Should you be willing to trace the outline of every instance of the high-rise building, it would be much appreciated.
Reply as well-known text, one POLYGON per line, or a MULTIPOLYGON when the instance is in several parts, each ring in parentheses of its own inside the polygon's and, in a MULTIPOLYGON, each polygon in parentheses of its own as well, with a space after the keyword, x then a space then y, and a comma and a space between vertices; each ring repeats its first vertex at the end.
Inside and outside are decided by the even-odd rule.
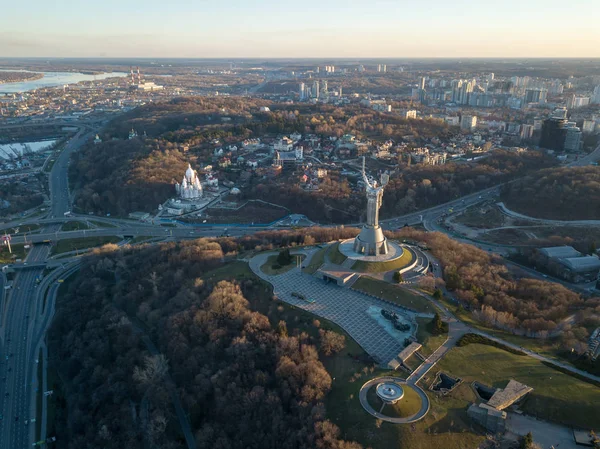
POLYGON ((521 127, 520 135, 521 139, 530 139, 533 137, 534 131, 534 125, 528 124, 523 124, 521 127))
POLYGON ((546 103, 547 93, 547 89, 527 89, 525 92, 525 104, 530 103, 538 103, 542 104, 546 103))
POLYGON ((305 100, 306 98, 305 85, 302 81, 299 85, 299 96, 300 100, 305 100))
POLYGON ((584 119, 582 127, 582 132, 588 133, 592 133, 595 131, 596 123, 594 120, 584 119))
POLYGON ((570 109, 575 109, 580 108, 586 106, 591 103, 590 102, 590 97, 578 96, 577 96, 573 94, 567 100, 567 108, 570 109))
POLYGON ((338 89, 338 93, 339 97, 342 97, 342 86, 340 85, 338 89))
POLYGON ((594 88, 592 99, 592 103, 596 104, 600 104, 600 85, 599 85, 594 88))
POLYGON ((419 86, 420 89, 425 89, 426 78, 425 77, 421 77, 420 79, 419 86))
POLYGON ((565 142, 567 121, 566 118, 552 117, 543 121, 541 135, 539 145, 540 147, 557 151, 563 151, 565 142))
POLYGON ((579 151, 581 148, 582 134, 581 129, 576 126, 575 122, 568 122, 567 125, 565 138, 564 149, 566 151, 579 151))
POLYGON ((477 118, 476 116, 468 115, 463 115, 460 120, 460 125, 461 129, 469 131, 473 130, 476 126, 477 122, 477 118))
POLYGON ((319 81, 314 81, 312 86, 312 90, 311 94, 312 98, 318 99, 319 97, 319 81))
POLYGON ((321 91, 323 93, 327 93, 328 89, 328 82, 327 80, 323 80, 322 82, 322 86, 321 91))

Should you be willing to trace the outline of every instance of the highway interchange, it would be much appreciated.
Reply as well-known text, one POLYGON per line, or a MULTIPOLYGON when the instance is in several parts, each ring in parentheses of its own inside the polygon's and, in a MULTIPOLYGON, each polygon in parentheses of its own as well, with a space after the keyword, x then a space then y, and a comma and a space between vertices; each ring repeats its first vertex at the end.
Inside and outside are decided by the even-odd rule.
MULTIPOLYGON (((59 284, 55 281, 77 270, 79 262, 68 259, 38 284, 35 279, 41 278, 50 255, 50 244, 41 244, 32 246, 24 262, 12 265, 15 269, 12 289, 1 289, 3 295, 0 334, 0 430, 0 449, 14 449, 30 447, 35 441, 35 425, 31 419, 36 417, 36 396, 40 389, 45 390, 45 377, 37 380, 37 364, 40 350, 46 353, 44 338, 54 312, 54 300, 59 284), (48 304, 44 305, 44 293, 48 290, 48 304)), ((46 241, 96 236, 118 236, 128 237, 145 236, 176 240, 223 235, 224 229, 218 225, 197 227, 185 226, 168 227, 135 221, 82 215, 64 216, 72 208, 68 182, 68 165, 71 154, 83 145, 96 131, 90 126, 80 125, 77 133, 67 144, 55 161, 49 176, 51 207, 46 217, 16 220, 1 225, 0 229, 7 229, 26 224, 37 224, 41 226, 38 232, 13 237, 12 243, 38 243, 46 241), (105 222, 109 227, 101 227, 78 231, 60 231, 61 226, 67 221, 75 220, 86 221, 92 218, 97 222, 105 222)), ((398 229, 406 224, 413 225, 421 223, 429 230, 448 232, 440 223, 440 219, 451 211, 455 213, 495 197, 499 192, 501 186, 496 186, 441 205, 381 222, 383 228, 389 230, 398 229)), ((267 228, 251 226, 237 226, 228 228, 227 235, 238 236, 254 233, 267 228)), ((572 165, 585 165, 600 159, 600 146, 592 153, 572 165)), ((500 254, 506 254, 506 246, 468 242, 500 254)), ((45 432, 45 420, 42 425, 42 438, 49 437, 45 432)), ((44 397, 42 415, 46 416, 44 397)), ((4 276, 0 280, 2 288, 4 276)))

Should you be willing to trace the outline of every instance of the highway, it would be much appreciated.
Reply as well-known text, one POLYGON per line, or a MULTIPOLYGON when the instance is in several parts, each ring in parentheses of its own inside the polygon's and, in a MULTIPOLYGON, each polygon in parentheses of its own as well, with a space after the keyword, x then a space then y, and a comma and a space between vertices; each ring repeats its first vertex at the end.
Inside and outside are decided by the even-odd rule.
MULTIPOLYGON (((2 418, 0 422, 0 443, 2 448, 24 448, 30 446, 30 426, 36 425, 30 422, 36 415, 32 413, 30 400, 33 381, 30 368, 33 358, 31 352, 33 330, 37 317, 35 313, 37 294, 36 278, 41 277, 44 268, 31 267, 17 272, 2 315, 2 343, 0 347, 0 374, 2 378, 0 385, 0 396, 1 400, 0 411, 2 418)), ((33 248, 29 253, 26 260, 33 263, 43 261, 48 257, 49 245, 41 245, 33 248)))
MULTIPOLYGON (((0 343, 0 374, 2 378, 0 385, 0 449, 16 449, 32 447, 35 423, 30 420, 35 417, 35 384, 37 350, 48 326, 51 311, 49 307, 42 316, 39 302, 43 300, 43 295, 38 295, 37 278, 42 276, 44 269, 41 264, 49 258, 50 244, 33 245, 20 269, 16 271, 13 286, 9 293, 1 316, 0 343)), ((68 166, 70 155, 84 144, 93 132, 83 128, 70 140, 57 158, 49 176, 50 192, 52 204, 50 215, 64 217, 64 212, 69 211, 71 206, 68 185, 68 166)), ((61 222, 44 224, 40 231, 43 235, 56 233, 60 230, 61 222)))

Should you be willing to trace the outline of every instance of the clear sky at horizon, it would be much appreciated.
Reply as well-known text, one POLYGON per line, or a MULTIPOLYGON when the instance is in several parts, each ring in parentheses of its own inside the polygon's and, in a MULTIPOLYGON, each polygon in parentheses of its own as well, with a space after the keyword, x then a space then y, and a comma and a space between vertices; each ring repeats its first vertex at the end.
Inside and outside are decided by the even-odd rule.
POLYGON ((600 0, 503 0, 499 1, 437 0, 418 1, 394 0, 306 0, 302 2, 285 0, 150 0, 142 1, 120 0, 30 0, 26 2, 11 2, 0 7, 0 15, 3 19, 0 31, 0 57, 192 57, 205 58, 358 57, 600 57, 600 0))

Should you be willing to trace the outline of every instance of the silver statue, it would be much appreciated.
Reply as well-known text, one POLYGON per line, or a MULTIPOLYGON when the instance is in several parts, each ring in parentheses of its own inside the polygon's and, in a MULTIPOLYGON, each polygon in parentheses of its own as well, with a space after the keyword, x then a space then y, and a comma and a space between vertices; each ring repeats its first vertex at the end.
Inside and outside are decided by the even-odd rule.
POLYGON ((356 238, 354 244, 354 251, 360 254, 371 255, 388 254, 388 248, 387 241, 379 225, 378 220, 379 210, 382 204, 383 191, 389 180, 389 176, 386 172, 380 176, 380 185, 375 180, 371 182, 366 174, 365 167, 365 158, 363 158, 362 176, 366 186, 367 208, 366 224, 356 238))

